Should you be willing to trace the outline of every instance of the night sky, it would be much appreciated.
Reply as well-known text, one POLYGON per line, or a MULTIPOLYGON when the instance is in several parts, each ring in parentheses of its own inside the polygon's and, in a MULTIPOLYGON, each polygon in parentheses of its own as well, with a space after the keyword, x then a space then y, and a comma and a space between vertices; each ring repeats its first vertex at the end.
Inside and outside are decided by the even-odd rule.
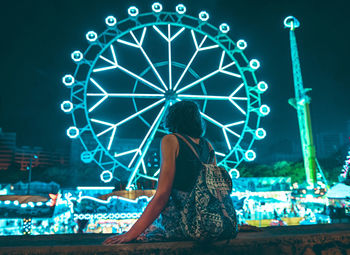
MULTIPOLYGON (((287 103, 288 99, 294 96, 288 30, 283 28, 283 20, 286 16, 293 15, 299 19, 301 26, 296 32, 304 84, 306 88, 312 88, 311 114, 314 134, 327 131, 346 132, 345 120, 350 120, 350 91, 349 62, 350 54, 349 43, 350 39, 349 0, 319 1, 282 1, 255 1, 203 0, 167 1, 160 1, 163 5, 164 10, 173 10, 178 3, 186 4, 188 14, 195 16, 202 10, 206 10, 211 16, 210 23, 217 26, 225 21, 231 28, 229 35, 233 40, 244 39, 249 43, 245 53, 250 58, 257 58, 262 65, 256 75, 269 84, 269 90, 263 96, 263 102, 269 105, 271 109, 270 115, 263 119, 262 126, 268 131, 268 137, 257 145, 260 149, 284 139, 299 140, 299 134, 296 111, 287 103)), ((144 0, 136 1, 90 1, 86 0, 34 1, 23 1, 2 2, 1 27, 1 59, 0 126, 6 132, 17 132, 17 145, 42 146, 48 150, 69 148, 70 141, 65 134, 66 130, 71 124, 71 118, 60 110, 60 103, 69 97, 69 91, 61 84, 61 78, 64 74, 73 72, 75 66, 70 59, 70 53, 78 48, 84 50, 87 46, 85 35, 90 29, 101 33, 105 27, 104 20, 106 16, 113 15, 120 19, 127 18, 127 8, 132 5, 137 6, 141 12, 150 12, 153 1, 144 0)))

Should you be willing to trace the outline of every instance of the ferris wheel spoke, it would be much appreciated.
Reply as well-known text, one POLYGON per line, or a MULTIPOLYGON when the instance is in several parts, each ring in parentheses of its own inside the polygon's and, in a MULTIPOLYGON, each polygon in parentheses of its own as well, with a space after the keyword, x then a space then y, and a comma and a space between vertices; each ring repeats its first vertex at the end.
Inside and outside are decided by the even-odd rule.
POLYGON ((98 96, 104 96, 120 98, 146 98, 150 99, 155 98, 159 98, 164 97, 164 94, 146 94, 122 93, 105 93, 107 94, 101 93, 88 93, 85 95, 89 96, 93 96, 91 97, 98 96))
POLYGON ((177 93, 180 93, 204 81, 220 72, 219 68, 218 70, 214 71, 199 79, 193 82, 178 90, 177 93))
POLYGON ((202 114, 203 118, 215 125, 223 129, 224 129, 235 136, 239 138, 240 136, 240 135, 230 129, 230 127, 229 129, 227 125, 224 125, 217 121, 211 117, 202 112, 201 111, 201 116, 202 114))
MULTIPOLYGON (((169 100, 162 108, 147 133, 140 145, 139 149, 141 152, 140 156, 137 161, 133 170, 132 174, 130 175, 126 189, 129 189, 132 183, 133 179, 134 179, 142 161, 144 158, 151 144, 160 124, 167 108, 169 104, 169 100)), ((133 162, 132 161, 129 165, 129 169, 132 164, 133 162)))
POLYGON ((140 41, 138 40, 133 32, 134 31, 130 31, 130 33, 138 47, 146 59, 148 63, 152 69, 155 74, 162 85, 166 90, 168 89, 163 80, 159 74, 159 73, 150 59, 145 51, 142 46, 143 42, 143 39, 145 35, 147 29, 146 26, 143 30, 143 32, 140 41))
POLYGON ((207 35, 205 35, 201 42, 199 46, 198 45, 195 35, 193 30, 191 30, 192 38, 196 48, 196 50, 192 56, 190 60, 186 66, 180 77, 176 83, 174 87, 174 89, 175 91, 181 82, 183 78, 187 72, 192 63, 197 55, 199 51, 199 49, 204 43, 207 37, 207 35))
POLYGON ((119 69, 133 77, 146 85, 160 92, 165 93, 165 91, 152 83, 146 80, 140 76, 119 65, 118 66, 119 69))

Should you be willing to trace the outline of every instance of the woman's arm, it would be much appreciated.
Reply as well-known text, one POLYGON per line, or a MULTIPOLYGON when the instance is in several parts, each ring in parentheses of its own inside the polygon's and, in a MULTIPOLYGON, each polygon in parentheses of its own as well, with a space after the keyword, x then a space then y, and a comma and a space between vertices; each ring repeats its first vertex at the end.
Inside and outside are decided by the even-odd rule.
POLYGON ((167 135, 162 139, 161 146, 161 168, 160 175, 158 181, 158 186, 155 195, 149 203, 141 216, 127 233, 111 237, 105 240, 103 244, 113 244, 127 242, 131 241, 137 238, 148 226, 152 224, 154 220, 158 217, 160 213, 166 205, 168 201, 170 195, 173 182, 175 174, 175 162, 179 149, 179 145, 177 139, 174 135, 167 135))

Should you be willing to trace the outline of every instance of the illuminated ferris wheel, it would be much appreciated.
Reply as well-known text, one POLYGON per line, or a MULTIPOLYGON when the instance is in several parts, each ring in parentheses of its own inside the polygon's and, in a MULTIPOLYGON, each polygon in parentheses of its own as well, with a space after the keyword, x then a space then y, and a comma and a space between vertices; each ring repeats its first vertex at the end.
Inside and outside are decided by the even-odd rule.
POLYGON ((242 39, 235 42, 227 36, 230 26, 222 23, 218 28, 208 23, 209 14, 202 10, 197 17, 186 15, 186 7, 181 4, 177 5, 174 12, 166 12, 160 3, 153 3, 151 12, 141 13, 134 5, 128 9, 128 18, 119 21, 113 16, 108 16, 105 21, 107 27, 105 31, 99 34, 91 30, 85 35, 89 45, 84 52, 77 50, 70 55, 76 66, 74 73, 65 75, 62 79, 64 85, 70 89, 70 100, 63 101, 60 107, 63 111, 72 115, 73 125, 67 129, 67 134, 71 139, 79 138, 84 149, 80 159, 85 163, 96 162, 101 169, 101 181, 109 182, 116 178, 127 182, 127 189, 132 189, 139 178, 157 180, 160 170, 146 164, 153 148, 159 148, 159 139, 166 133, 161 124, 168 107, 174 102, 184 100, 194 100, 199 104, 202 117, 206 121, 207 129, 206 137, 214 144, 218 164, 226 168, 232 176, 238 178, 239 174, 237 167, 243 160, 252 161, 257 157, 252 147, 254 141, 265 138, 266 132, 260 125, 260 118, 267 115, 270 111, 268 106, 261 103, 261 94, 268 89, 266 82, 257 80, 255 72, 261 64, 255 59, 249 60, 243 52, 248 44, 242 39), (128 139, 133 142, 134 146, 125 143, 128 139))

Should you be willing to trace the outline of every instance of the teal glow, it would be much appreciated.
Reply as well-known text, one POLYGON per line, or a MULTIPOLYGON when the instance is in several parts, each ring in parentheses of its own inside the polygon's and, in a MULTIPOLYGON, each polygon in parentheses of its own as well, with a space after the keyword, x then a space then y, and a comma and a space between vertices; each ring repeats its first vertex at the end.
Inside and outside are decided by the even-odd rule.
POLYGON ((247 150, 245 153, 245 159, 248 161, 254 161, 256 157, 256 153, 252 150, 247 150))
POLYGON ((36 206, 42 206, 43 204, 43 202, 38 202, 37 201, 36 206))
POLYGON ((161 4, 157 2, 155 3, 153 3, 152 6, 152 10, 157 13, 161 12, 163 8, 161 4))
POLYGON ((79 129, 73 126, 71 128, 70 126, 67 130, 67 135, 68 137, 73 139, 78 137, 79 135, 79 129))
POLYGON ((100 176, 101 180, 102 181, 106 183, 108 183, 113 179, 113 175, 111 171, 106 170, 102 172, 100 176))
POLYGON ((236 169, 231 169, 229 172, 231 179, 238 179, 240 176, 240 172, 236 169))
POLYGON ((74 51, 71 55, 72 60, 75 62, 79 62, 83 59, 83 55, 80 51, 76 50, 77 51, 74 51))
POLYGON ((12 203, 17 206, 18 204, 19 206, 19 201, 17 200, 16 200, 12 203))
POLYGON ((131 6, 130 8, 129 6, 128 13, 129 15, 133 17, 137 16, 139 13, 138 7, 137 9, 135 6, 131 6))
POLYGON ((268 115, 270 111, 270 108, 266 105, 261 105, 259 109, 259 112, 264 116, 268 115))
POLYGON ((90 43, 87 49, 71 57, 87 65, 77 64, 74 76, 80 78, 70 90, 71 95, 69 102, 61 103, 61 109, 73 115, 73 127, 82 127, 67 131, 67 135, 72 138, 79 137, 85 150, 80 156, 84 163, 95 162, 101 169, 101 179, 108 182, 115 178, 128 178, 127 189, 135 189, 138 178, 145 178, 156 181, 161 169, 151 169, 146 160, 150 154, 154 138, 164 135, 164 131, 160 125, 168 107, 175 101, 186 99, 200 101, 202 118, 215 129, 224 147, 215 154, 219 157, 218 164, 229 170, 236 169, 245 158, 245 152, 250 150, 254 141, 258 140, 254 132, 259 129, 261 114, 250 114, 260 111, 262 88, 247 85, 247 75, 257 83, 255 72, 245 72, 247 67, 239 65, 238 57, 247 63, 252 64, 242 51, 247 45, 244 39, 234 43, 226 34, 230 29, 226 23, 214 26, 206 22, 209 18, 209 13, 202 11, 197 18, 186 15, 186 7, 181 4, 177 5, 174 12, 165 12, 161 3, 153 3, 150 12, 139 14, 139 10, 133 6, 128 9, 128 18, 119 21, 116 29, 117 21, 112 15, 106 18, 107 29, 102 32, 91 31, 86 35, 88 40, 105 38, 97 43, 101 48, 100 52, 90 51, 97 48, 94 43, 90 43), (147 125, 140 126, 141 136, 131 148, 119 148, 120 139, 124 139, 125 131, 139 119, 147 125), (122 90, 116 80, 115 86, 110 86, 103 77, 105 73, 112 76, 113 72, 127 76, 134 85, 134 88, 122 90), (118 109, 116 115, 103 112, 113 99, 128 102, 133 108, 124 114, 118 114, 125 109, 118 109), (167 47, 162 57, 163 62, 157 62, 155 54, 143 44, 152 35, 154 41, 167 47), (227 107, 235 112, 226 119, 219 119, 212 108, 215 102, 228 102, 227 107), (132 51, 140 56, 133 61, 141 61, 147 65, 144 70, 138 70, 131 64, 125 64, 123 51, 132 51), (222 94, 209 86, 219 78, 230 79, 229 93, 222 94), (174 46, 177 41, 188 39, 188 46, 193 49, 184 60, 179 60, 178 56, 183 53, 174 46), (199 75, 193 69, 198 62, 198 58, 210 54, 217 56, 215 61, 204 61, 200 63, 208 73, 198 71, 199 75), (119 170, 130 171, 127 176, 119 170), (88 137, 92 143, 85 141, 88 137), (254 135, 243 135, 247 133, 254 135))
POLYGON ((116 18, 113 16, 108 16, 105 20, 106 25, 110 27, 115 26, 117 22, 116 18))
POLYGON ((70 113, 71 112, 73 108, 73 104, 69 101, 65 101, 61 103, 61 110, 66 113, 70 113))
POLYGON ((253 59, 249 62, 249 66, 254 70, 258 69, 260 66, 260 62, 258 60, 254 59, 253 59))
POLYGON ((237 41, 237 46, 240 50, 244 50, 247 46, 247 44, 245 40, 241 39, 237 41))
POLYGON ((268 88, 268 86, 266 82, 262 81, 258 83, 257 86, 258 90, 262 93, 265 92, 268 88))
POLYGON ((255 135, 257 139, 262 139, 266 137, 266 132, 263 128, 259 128, 255 131, 255 135))
POLYGON ((9 200, 5 200, 4 203, 6 205, 8 205, 12 202, 9 200))
POLYGON ((178 14, 182 14, 186 13, 186 7, 182 4, 178 4, 176 7, 176 11, 178 14))
POLYGON ((90 31, 86 34, 86 38, 89 42, 93 42, 97 40, 98 36, 97 35, 94 31, 90 31))
POLYGON ((289 29, 293 30, 301 25, 300 24, 300 23, 296 18, 292 16, 289 16, 285 18, 283 23, 284 23, 285 28, 291 28, 289 29))
POLYGON ((209 14, 205 11, 201 11, 199 14, 199 18, 200 20, 205 22, 206 21, 209 19, 209 14))
POLYGON ((219 28, 222 33, 226 33, 229 32, 230 28, 226 23, 224 23, 220 25, 219 28))
POLYGON ((88 151, 83 151, 85 152, 82 152, 80 157, 82 162, 87 164, 92 162, 94 157, 93 157, 92 153, 88 151))
POLYGON ((68 74, 66 75, 62 78, 62 80, 63 84, 67 86, 68 87, 72 85, 73 85, 73 84, 75 81, 74 77, 72 75, 68 74))
POLYGON ((27 204, 22 204, 20 205, 22 208, 26 208, 27 206, 27 204))

